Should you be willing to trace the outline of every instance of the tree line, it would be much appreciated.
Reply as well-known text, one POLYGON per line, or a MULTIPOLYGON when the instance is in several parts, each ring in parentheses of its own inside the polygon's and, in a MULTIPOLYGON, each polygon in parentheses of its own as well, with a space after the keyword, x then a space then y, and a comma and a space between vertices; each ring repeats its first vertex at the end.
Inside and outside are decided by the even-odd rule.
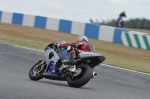
MULTIPOLYGON (((136 18, 134 19, 130 19, 125 21, 124 27, 127 28, 142 29, 150 30, 150 20, 145 18, 136 18)), ((94 22, 91 18, 89 21, 94 24, 104 25, 116 27, 117 19, 112 19, 102 20, 101 22, 97 20, 95 21, 94 22)))

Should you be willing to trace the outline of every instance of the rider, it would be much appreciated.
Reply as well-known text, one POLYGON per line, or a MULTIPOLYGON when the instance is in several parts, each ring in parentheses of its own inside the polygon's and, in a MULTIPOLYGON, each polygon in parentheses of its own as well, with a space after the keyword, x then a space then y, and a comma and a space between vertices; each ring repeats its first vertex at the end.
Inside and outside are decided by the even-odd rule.
POLYGON ((126 17, 126 15, 124 11, 121 13, 120 13, 119 17, 121 18, 122 17, 126 17))
POLYGON ((119 17, 117 21, 117 27, 123 27, 124 26, 124 22, 126 17, 126 15, 124 11, 123 12, 119 14, 119 17))
POLYGON ((57 46, 61 49, 63 48, 67 48, 68 53, 69 57, 70 60, 67 60, 66 63, 71 64, 75 64, 75 57, 81 52, 92 52, 93 46, 89 43, 88 42, 88 38, 85 36, 82 35, 78 37, 76 42, 71 44, 62 44, 57 46))
MULTIPOLYGON (((75 66, 75 62, 76 64, 75 60, 76 56, 81 52, 94 52, 95 51, 93 47, 89 42, 88 44, 88 38, 87 37, 82 35, 83 36, 80 36, 78 37, 76 42, 74 43, 68 44, 64 43, 66 44, 58 44, 60 43, 56 44, 55 43, 55 47, 60 50, 57 51, 64 49, 67 49, 67 54, 68 52, 69 59, 61 61, 64 63, 72 66, 75 66)), ((47 59, 49 57, 53 57, 53 53, 50 53, 50 54, 46 54, 47 59)), ((51 66, 55 63, 53 63, 50 62, 49 64, 49 59, 47 63, 51 66)), ((46 49, 47 52, 46 53, 48 52, 49 53, 49 50, 46 49)), ((57 69, 60 68, 58 65, 57 69)))

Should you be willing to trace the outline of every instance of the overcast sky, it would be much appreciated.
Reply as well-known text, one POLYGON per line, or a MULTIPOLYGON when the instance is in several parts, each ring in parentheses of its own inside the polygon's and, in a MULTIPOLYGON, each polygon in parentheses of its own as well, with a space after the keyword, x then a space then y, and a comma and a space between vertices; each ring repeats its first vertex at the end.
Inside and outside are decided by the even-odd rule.
POLYGON ((150 0, 0 0, 0 9, 1 11, 14 12, 29 14, 34 15, 39 15, 53 18, 66 19, 81 22, 89 22, 89 19, 97 19, 100 21, 103 19, 108 19, 117 18, 119 13, 123 11, 125 11, 128 19, 131 18, 144 18, 142 17, 149 18, 150 20, 150 0))

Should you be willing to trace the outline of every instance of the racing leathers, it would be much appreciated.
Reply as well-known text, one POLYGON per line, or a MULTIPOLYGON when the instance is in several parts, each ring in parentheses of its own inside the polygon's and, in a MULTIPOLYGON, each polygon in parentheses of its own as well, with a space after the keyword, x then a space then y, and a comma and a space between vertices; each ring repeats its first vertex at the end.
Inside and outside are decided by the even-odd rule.
POLYGON ((81 52, 91 52, 91 44, 87 42, 81 41, 79 42, 78 42, 70 44, 63 44, 59 45, 59 47, 60 49, 65 48, 67 48, 68 53, 70 61, 69 59, 67 62, 69 64, 75 64, 75 57, 81 52))

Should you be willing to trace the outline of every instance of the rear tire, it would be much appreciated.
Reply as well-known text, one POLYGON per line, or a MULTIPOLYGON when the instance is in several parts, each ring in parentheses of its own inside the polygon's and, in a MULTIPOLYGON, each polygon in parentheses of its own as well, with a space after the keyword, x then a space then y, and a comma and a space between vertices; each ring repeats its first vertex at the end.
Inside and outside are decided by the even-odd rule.
POLYGON ((92 77, 93 70, 92 69, 90 66, 84 64, 82 65, 77 66, 77 68, 81 68, 82 70, 81 74, 76 77, 71 78, 73 77, 69 75, 67 78, 68 85, 71 87, 73 87, 78 88, 83 86, 89 82, 92 77))
POLYGON ((42 65, 45 65, 46 64, 45 63, 41 65, 41 62, 44 62, 42 61, 37 62, 30 70, 29 73, 29 77, 30 79, 35 81, 39 80, 43 78, 43 73, 45 69, 45 66, 44 67, 44 69, 43 70, 38 72, 37 70, 37 74, 34 73, 35 69, 36 69, 40 68, 41 70, 42 65), (36 68, 36 66, 37 66, 37 67, 36 68))

